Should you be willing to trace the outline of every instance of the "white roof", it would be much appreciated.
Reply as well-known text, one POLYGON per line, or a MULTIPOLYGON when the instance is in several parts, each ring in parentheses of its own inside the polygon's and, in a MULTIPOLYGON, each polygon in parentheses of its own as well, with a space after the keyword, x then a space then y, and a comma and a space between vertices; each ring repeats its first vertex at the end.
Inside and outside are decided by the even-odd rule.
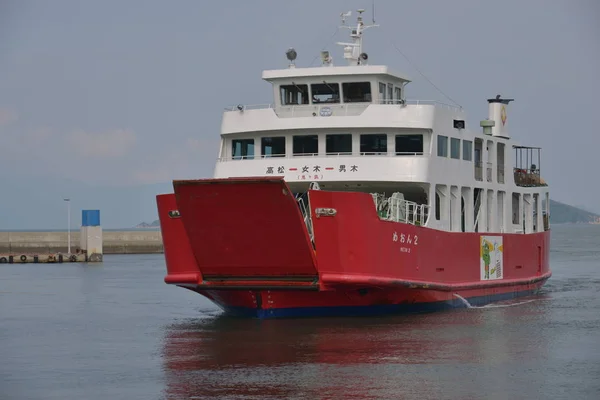
POLYGON ((306 68, 293 68, 270 70, 263 70, 262 79, 269 81, 291 78, 308 77, 335 76, 348 76, 381 75, 385 75, 401 81, 410 82, 408 78, 391 70, 387 66, 379 65, 361 65, 357 66, 326 66, 306 68))

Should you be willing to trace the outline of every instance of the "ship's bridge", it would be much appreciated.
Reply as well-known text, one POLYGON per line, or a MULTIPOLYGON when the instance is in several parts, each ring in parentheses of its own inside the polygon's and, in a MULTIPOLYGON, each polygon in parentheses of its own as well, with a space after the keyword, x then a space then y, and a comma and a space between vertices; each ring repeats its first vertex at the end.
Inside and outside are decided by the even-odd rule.
POLYGON ((263 71, 263 79, 271 83, 273 88, 274 111, 278 117, 352 116, 360 115, 371 104, 404 104, 404 86, 411 81, 403 76, 389 70, 387 66, 362 66, 352 66, 305 68, 295 68, 263 71))

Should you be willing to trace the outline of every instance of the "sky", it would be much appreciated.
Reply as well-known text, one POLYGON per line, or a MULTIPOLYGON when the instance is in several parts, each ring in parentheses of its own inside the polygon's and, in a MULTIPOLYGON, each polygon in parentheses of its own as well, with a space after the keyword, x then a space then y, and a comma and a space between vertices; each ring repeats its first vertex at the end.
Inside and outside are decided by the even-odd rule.
MULTIPOLYGON (((348 41, 346 30, 336 32, 341 12, 366 8, 365 19, 371 21, 372 0, 234 1, 84 1, 0 0, 0 229, 60 228, 65 225, 63 196, 72 198, 73 226, 80 224, 79 209, 99 207, 107 227, 125 227, 156 218, 154 192, 170 191, 172 179, 211 177, 216 161, 222 112, 227 105, 271 103, 271 86, 261 79, 262 70, 287 67, 285 52, 291 46, 298 51, 297 66, 317 65, 320 50, 329 49, 338 65, 343 65, 341 48, 334 41, 348 41)), ((597 183, 600 170, 600 117, 597 96, 600 91, 600 3, 594 0, 506 0, 499 2, 471 0, 375 1, 375 20, 382 26, 367 31, 363 42, 371 64, 386 64, 414 80, 407 87, 407 98, 447 101, 446 95, 467 109, 468 123, 476 128, 488 113, 487 99, 499 94, 513 99, 509 112, 511 135, 525 145, 542 146, 541 173, 551 186, 551 198, 600 213, 600 187, 597 183), (435 89, 421 73, 445 94, 435 89)))

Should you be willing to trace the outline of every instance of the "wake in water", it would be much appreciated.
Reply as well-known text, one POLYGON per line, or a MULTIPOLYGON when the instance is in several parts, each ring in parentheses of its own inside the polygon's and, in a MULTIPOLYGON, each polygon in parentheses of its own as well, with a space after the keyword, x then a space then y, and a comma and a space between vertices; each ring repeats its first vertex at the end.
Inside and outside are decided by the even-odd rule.
POLYGON ((464 303, 467 308, 481 309, 482 308, 502 308, 521 305, 536 301, 536 299, 533 299, 516 303, 506 304, 490 304, 482 306, 474 306, 469 303, 466 299, 458 294, 455 293, 454 296, 458 298, 464 303))

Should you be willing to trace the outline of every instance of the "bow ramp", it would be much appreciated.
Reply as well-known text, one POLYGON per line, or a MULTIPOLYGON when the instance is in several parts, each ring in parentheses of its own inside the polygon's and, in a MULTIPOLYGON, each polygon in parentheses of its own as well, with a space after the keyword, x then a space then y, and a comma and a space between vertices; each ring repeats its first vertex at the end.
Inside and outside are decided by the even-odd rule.
POLYGON ((297 201, 284 180, 280 178, 237 178, 233 179, 182 180, 173 182, 177 206, 194 256, 206 286, 229 288, 236 286, 247 288, 304 287, 318 289, 318 274, 315 255, 307 228, 297 201))

